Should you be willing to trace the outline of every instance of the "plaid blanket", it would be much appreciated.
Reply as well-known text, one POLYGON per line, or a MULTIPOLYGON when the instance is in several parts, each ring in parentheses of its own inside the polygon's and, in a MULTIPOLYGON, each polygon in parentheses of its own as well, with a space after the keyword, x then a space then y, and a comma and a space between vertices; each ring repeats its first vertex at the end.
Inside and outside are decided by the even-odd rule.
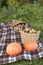
POLYGON ((11 43, 17 41, 15 42, 20 42, 20 43, 22 46, 23 48, 23 42, 21 40, 20 32, 18 31, 14 32, 13 28, 12 27, 11 23, 3 24, 5 23, 0 23, 0 64, 4 64, 14 62, 18 60, 23 59, 34 60, 34 59, 43 57, 43 42, 38 42, 40 41, 37 42, 39 46, 40 48, 41 46, 41 48, 32 52, 27 52, 23 49, 22 53, 17 56, 15 56, 11 57, 6 54, 6 46, 11 43))

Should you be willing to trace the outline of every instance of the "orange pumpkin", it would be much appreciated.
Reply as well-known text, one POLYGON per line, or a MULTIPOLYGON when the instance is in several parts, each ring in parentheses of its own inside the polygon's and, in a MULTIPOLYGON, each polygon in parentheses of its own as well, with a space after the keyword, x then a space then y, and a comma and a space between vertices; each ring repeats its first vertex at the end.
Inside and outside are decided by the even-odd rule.
POLYGON ((36 42, 34 41, 26 41, 24 45, 25 50, 29 52, 32 51, 33 51, 39 48, 38 47, 38 46, 36 42))
POLYGON ((15 56, 21 53, 22 52, 22 48, 20 44, 16 42, 14 43, 12 43, 8 45, 6 49, 6 53, 11 56, 15 56))

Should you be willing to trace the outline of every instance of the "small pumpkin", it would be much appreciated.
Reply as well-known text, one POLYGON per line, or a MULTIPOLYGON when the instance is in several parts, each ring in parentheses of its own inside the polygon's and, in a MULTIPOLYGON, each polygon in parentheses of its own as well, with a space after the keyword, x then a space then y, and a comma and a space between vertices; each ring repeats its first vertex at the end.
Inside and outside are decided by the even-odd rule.
POLYGON ((34 41, 29 41, 31 40, 27 41, 24 43, 24 47, 27 52, 33 51, 37 49, 38 49, 38 44, 34 41))
POLYGON ((22 48, 20 44, 16 42, 14 43, 12 43, 8 45, 6 49, 6 53, 11 56, 15 56, 21 53, 22 52, 22 48))

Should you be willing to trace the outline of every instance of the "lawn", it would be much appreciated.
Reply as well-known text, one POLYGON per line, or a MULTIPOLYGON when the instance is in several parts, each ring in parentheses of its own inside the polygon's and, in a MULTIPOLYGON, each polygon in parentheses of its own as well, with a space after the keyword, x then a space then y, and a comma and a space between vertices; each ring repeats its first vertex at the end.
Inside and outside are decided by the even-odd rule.
POLYGON ((43 59, 38 59, 36 60, 31 61, 27 60, 21 60, 14 63, 6 64, 7 65, 43 65, 43 59))
MULTIPOLYGON (((31 25, 34 29, 39 30, 41 30, 40 39, 43 40, 43 6, 42 6, 39 4, 34 4, 33 6, 27 5, 24 7, 18 7, 17 10, 14 11, 13 9, 9 10, 5 10, 7 9, 5 8, 1 10, 0 11, 1 12, 0 17, 0 21, 3 22, 8 22, 12 20, 13 18, 25 21, 26 22, 31 25)), ((22 60, 9 64, 4 64, 7 65, 43 65, 43 58, 39 59, 37 59, 32 61, 28 60, 22 60)))

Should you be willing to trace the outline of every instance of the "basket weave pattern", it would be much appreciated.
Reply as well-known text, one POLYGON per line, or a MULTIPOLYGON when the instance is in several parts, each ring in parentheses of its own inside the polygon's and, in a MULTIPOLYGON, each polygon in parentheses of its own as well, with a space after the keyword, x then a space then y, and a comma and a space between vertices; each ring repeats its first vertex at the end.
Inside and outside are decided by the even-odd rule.
POLYGON ((36 31, 38 32, 35 34, 24 33, 23 31, 19 32, 21 33, 21 39, 23 43, 24 43, 29 40, 32 40, 37 41, 39 39, 40 31, 36 31))
MULTIPOLYGON (((22 40, 22 42, 25 42, 29 40, 34 40, 34 41, 37 41, 39 39, 40 31, 37 31, 37 33, 34 34, 25 33, 26 32, 20 31, 21 34, 21 40, 22 40)), ((16 20, 15 19, 12 21, 12 27, 14 27, 15 28, 14 31, 20 30, 19 29, 21 25, 19 24, 22 23, 23 24, 24 22, 23 21, 16 20), (20 25, 18 28, 17 24, 20 25), (15 26, 16 26, 16 29, 15 26)), ((25 25, 24 25, 24 29, 25 27, 32 28, 29 24, 25 23, 25 25)), ((23 29, 23 27, 22 28, 23 29)), ((21 30, 21 29, 20 29, 21 30)))

